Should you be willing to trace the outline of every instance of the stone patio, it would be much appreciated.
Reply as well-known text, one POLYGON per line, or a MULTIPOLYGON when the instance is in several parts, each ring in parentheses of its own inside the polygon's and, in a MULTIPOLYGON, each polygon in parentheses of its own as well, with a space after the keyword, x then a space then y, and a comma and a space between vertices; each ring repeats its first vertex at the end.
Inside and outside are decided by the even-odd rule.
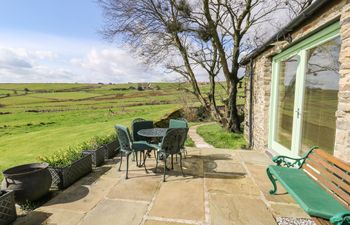
POLYGON ((155 173, 155 161, 153 157, 145 162, 150 173, 146 174, 144 168, 138 168, 132 161, 128 180, 125 180, 125 163, 123 163, 121 172, 117 172, 118 159, 113 159, 56 196, 44 205, 27 215, 18 218, 14 225, 36 225, 40 224, 61 225, 144 225, 178 225, 191 224, 216 225, 237 224, 274 225, 277 217, 286 217, 309 218, 280 187, 279 195, 271 196, 267 193, 271 186, 270 181, 266 178, 265 170, 270 160, 264 153, 252 151, 205 148, 188 148, 188 155, 184 162, 185 177, 182 176, 177 163, 175 169, 169 172, 166 183, 162 182, 163 163, 160 164, 158 173, 155 173))

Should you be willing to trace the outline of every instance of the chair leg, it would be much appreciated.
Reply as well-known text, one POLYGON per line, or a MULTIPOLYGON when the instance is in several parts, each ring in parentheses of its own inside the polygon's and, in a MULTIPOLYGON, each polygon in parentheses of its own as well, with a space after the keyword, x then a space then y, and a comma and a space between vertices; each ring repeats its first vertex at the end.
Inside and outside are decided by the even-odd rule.
POLYGON ((134 152, 136 159, 136 166, 138 167, 139 166, 138 157, 138 152, 134 152))
POLYGON ((173 154, 171 154, 171 168, 173 171, 174 167, 173 158, 173 154))
POLYGON ((167 165, 166 161, 167 162, 166 156, 164 159, 164 168, 163 181, 163 182, 167 181, 165 179, 167 167, 166 163, 167 165))
POLYGON ((118 171, 121 171, 121 168, 123 156, 123 152, 121 150, 120 152, 120 162, 118 171))
POLYGON ((148 170, 147 170, 145 162, 147 157, 147 151, 145 151, 144 156, 143 165, 145 169, 145 171, 148 175, 148 170))
POLYGON ((178 160, 178 157, 176 153, 175 157, 176 156, 175 160, 177 164, 178 160))
POLYGON ((140 164, 139 165, 140 167, 143 166, 142 163, 145 156, 144 153, 145 155, 145 151, 141 151, 140 154, 140 164))
POLYGON ((131 154, 127 154, 126 159, 126 179, 128 179, 128 174, 129 160, 129 155, 131 154))
POLYGON ((182 155, 180 152, 179 156, 180 154, 180 166, 183 178, 184 177, 185 177, 183 170, 182 163, 182 155))
POLYGON ((158 153, 156 157, 156 162, 155 173, 157 173, 158 167, 158 153))
POLYGON ((132 161, 135 161, 135 152, 132 153, 133 157, 132 155, 132 161))
POLYGON ((184 156, 185 160, 187 157, 187 152, 186 148, 183 148, 184 156))

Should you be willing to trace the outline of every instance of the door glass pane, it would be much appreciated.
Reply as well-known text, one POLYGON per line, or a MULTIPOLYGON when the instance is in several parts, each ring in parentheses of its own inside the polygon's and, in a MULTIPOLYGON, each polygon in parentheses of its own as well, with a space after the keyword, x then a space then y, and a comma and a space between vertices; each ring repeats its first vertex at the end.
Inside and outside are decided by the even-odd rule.
POLYGON ((302 126, 302 138, 301 153, 305 152, 310 146, 316 145, 332 154, 334 146, 336 121, 335 113, 337 109, 339 82, 339 55, 341 42, 339 37, 338 37, 307 51, 307 58, 304 96, 303 105, 303 111, 302 115, 303 119, 302 126))
POLYGON ((292 137, 293 119, 294 97, 295 91, 296 73, 299 62, 299 57, 300 56, 296 55, 280 63, 279 77, 278 86, 277 117, 277 121, 275 134, 275 141, 282 145, 290 150, 291 148, 292 137))

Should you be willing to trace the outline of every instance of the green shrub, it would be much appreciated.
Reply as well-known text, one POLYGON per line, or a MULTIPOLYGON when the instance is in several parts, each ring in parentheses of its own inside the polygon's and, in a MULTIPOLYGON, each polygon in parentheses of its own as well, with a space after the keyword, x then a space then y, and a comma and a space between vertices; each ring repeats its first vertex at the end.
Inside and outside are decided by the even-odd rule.
POLYGON ((117 138, 116 134, 112 134, 110 135, 105 136, 101 138, 100 139, 100 143, 101 145, 105 145, 110 143, 116 140, 117 138))
POLYGON ((84 142, 81 144, 80 144, 78 148, 79 148, 82 150, 96 150, 101 147, 115 140, 116 140, 116 135, 114 134, 110 135, 104 136, 96 136, 91 139, 91 140, 84 142))
POLYGON ((96 150, 104 145, 105 145, 117 139, 116 134, 111 134, 113 135, 103 136, 96 136, 91 139, 92 140, 86 141, 84 142, 79 145, 74 147, 70 147, 66 150, 60 150, 49 156, 40 156, 39 159, 40 160, 47 163, 51 166, 56 167, 64 167, 68 165, 81 158, 82 152, 82 151, 87 150, 96 150))
POLYGON ((81 158, 82 155, 81 150, 80 148, 74 147, 70 147, 66 150, 62 150, 58 151, 53 154, 49 156, 40 156, 39 159, 40 160, 47 163, 51 166, 56 167, 63 167, 67 166, 71 164, 75 161, 81 158))

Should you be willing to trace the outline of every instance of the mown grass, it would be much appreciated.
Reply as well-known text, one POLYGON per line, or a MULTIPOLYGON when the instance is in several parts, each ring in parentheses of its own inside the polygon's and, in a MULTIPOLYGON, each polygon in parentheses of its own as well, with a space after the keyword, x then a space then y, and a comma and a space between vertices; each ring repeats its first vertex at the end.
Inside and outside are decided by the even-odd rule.
MULTIPOLYGON (((109 135, 115 132, 114 125, 119 124, 129 126, 133 118, 142 117, 146 119, 155 121, 181 107, 181 103, 178 96, 181 92, 176 89, 176 85, 172 84, 160 83, 160 90, 152 90, 138 91, 133 89, 121 90, 137 84, 104 85, 98 84, 0 84, 0 90, 10 93, 10 97, 0 98, 0 112, 7 112, 11 114, 0 114, 0 170, 19 164, 37 162, 39 156, 51 154, 58 150, 79 144, 90 139, 95 136, 109 135), (29 90, 25 95, 24 89, 29 90)), ((0 174, 0 181, 3 175, 0 174)))
MULTIPOLYGON (((196 99, 191 94, 186 94, 179 88, 179 84, 171 83, 158 83, 152 84, 153 88, 159 85, 159 89, 140 91, 136 90, 137 84, 56 84, 0 84, 0 171, 12 166, 26 163, 37 162, 39 156, 51 154, 58 150, 79 144, 96 136, 108 135, 114 132, 114 124, 120 124, 129 126, 132 120, 139 117, 155 121, 183 106, 182 98, 186 98, 187 103, 197 104, 196 99)), ((188 139, 185 146, 194 146, 193 140, 188 139)), ((0 172, 0 181, 3 176, 0 172)), ((208 84, 200 84, 204 87, 208 84)))
POLYGON ((239 134, 228 132, 221 127, 220 125, 216 124, 211 124, 207 125, 201 126, 197 128, 197 133, 201 136, 202 136, 205 141, 210 144, 217 148, 238 149, 245 148, 246 144, 246 142, 243 136, 243 134, 239 134))
POLYGON ((185 145, 187 147, 195 147, 195 144, 193 140, 188 136, 186 140, 185 145))

